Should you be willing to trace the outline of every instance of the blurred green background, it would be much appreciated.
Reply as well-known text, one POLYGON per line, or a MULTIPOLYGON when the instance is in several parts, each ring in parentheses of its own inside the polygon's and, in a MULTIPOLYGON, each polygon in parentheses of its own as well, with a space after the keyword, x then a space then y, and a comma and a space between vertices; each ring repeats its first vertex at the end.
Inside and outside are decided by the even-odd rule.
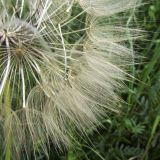
MULTIPOLYGON (((152 1, 147 1, 148 4, 142 5, 137 13, 131 17, 135 24, 134 25, 139 27, 142 29, 147 31, 146 36, 136 42, 134 47, 138 55, 144 57, 138 61, 139 65, 136 65, 130 69, 130 73, 136 77, 132 82, 126 85, 130 87, 123 94, 124 99, 127 101, 125 108, 125 113, 121 115, 110 115, 103 123, 104 127, 98 128, 98 133, 97 131, 89 135, 89 139, 83 140, 78 144, 77 144, 67 152, 60 153, 59 151, 58 155, 51 147, 50 156, 50 160, 160 160, 160 0, 156 0, 152 1)), ((43 154, 38 160, 45 160, 43 154)), ((132 48, 132 41, 130 45, 132 48)))

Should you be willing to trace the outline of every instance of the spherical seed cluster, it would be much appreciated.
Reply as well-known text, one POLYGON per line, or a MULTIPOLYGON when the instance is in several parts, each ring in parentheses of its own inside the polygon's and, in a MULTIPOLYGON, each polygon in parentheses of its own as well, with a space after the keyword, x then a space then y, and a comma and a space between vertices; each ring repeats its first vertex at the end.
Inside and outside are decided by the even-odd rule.
POLYGON ((139 37, 139 30, 126 28, 121 25, 121 19, 115 20, 114 16, 131 8, 137 5, 139 0, 74 0, 21 0, 0 0, 0 73, 1 77, 0 82, 0 95, 1 99, 0 114, 0 134, 5 140, 0 151, 5 155, 8 148, 15 159, 20 159, 21 155, 29 152, 28 147, 33 146, 35 150, 42 149, 47 155, 48 151, 47 148, 51 139, 55 146, 60 148, 64 145, 69 146, 74 134, 80 131, 80 133, 86 133, 88 129, 93 128, 103 119, 108 111, 119 112, 117 105, 120 99, 117 93, 123 87, 122 82, 125 78, 124 66, 130 64, 133 57, 131 50, 126 47, 124 42, 128 39, 127 34, 129 31, 131 39, 139 37))

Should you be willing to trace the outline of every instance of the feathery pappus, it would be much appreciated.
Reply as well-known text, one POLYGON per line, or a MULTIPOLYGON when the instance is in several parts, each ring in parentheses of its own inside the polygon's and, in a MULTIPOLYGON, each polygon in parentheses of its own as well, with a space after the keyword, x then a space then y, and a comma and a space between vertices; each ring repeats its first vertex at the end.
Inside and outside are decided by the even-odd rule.
POLYGON ((118 104, 121 100, 118 94, 123 87, 123 81, 127 79, 125 68, 132 63, 133 56, 132 52, 123 42, 128 40, 127 34, 129 31, 131 40, 141 36, 139 30, 134 28, 129 28, 122 24, 118 14, 119 14, 139 5, 139 0, 56 0, 0 0, 0 99, 0 137, 4 139, 0 151, 3 157, 7 156, 17 160, 22 156, 20 155, 29 153, 30 145, 37 151, 40 147, 47 156, 50 140, 57 148, 69 147, 74 134, 81 134, 86 133, 88 129, 95 128, 106 115, 108 111, 115 112, 119 112, 118 104))

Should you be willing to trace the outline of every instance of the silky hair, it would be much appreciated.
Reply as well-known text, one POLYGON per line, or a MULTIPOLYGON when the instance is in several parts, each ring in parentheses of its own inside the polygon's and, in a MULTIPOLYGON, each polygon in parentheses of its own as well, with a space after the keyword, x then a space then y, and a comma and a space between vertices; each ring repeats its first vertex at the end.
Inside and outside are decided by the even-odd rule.
POLYGON ((0 114, 0 136, 4 139, 0 150, 2 157, 11 154, 12 159, 21 159, 22 154, 28 155, 30 146, 32 146, 36 157, 36 152, 42 150, 48 157, 49 145, 52 142, 59 149, 71 147, 75 135, 87 135, 88 130, 94 129, 99 125, 109 112, 120 113, 121 109, 119 104, 123 102, 119 95, 124 88, 124 81, 128 80, 127 66, 134 65, 134 51, 128 47, 127 42, 138 38, 142 36, 141 30, 133 27, 127 26, 125 24, 131 12, 135 12, 137 7, 141 4, 139 0, 40 0, 0 0, 0 42, 0 95, 1 99, 0 114), (124 12, 127 12, 127 16, 123 16, 124 12))

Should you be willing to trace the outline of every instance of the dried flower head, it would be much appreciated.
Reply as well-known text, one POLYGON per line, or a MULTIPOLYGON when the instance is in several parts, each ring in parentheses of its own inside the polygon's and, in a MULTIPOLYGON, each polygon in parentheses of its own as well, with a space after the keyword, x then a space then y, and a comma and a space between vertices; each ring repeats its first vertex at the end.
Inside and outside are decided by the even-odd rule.
POLYGON ((0 0, 0 43, 0 95, 1 99, 0 114, 0 135, 5 139, 0 151, 6 156, 12 154, 13 159, 20 159, 21 154, 29 152, 30 146, 34 147, 35 151, 42 149, 47 154, 50 140, 60 149, 63 145, 69 146, 75 132, 86 133, 88 129, 93 128, 103 119, 108 111, 119 112, 118 103, 121 100, 117 93, 122 89, 123 85, 122 81, 126 79, 125 66, 130 65, 133 57, 132 50, 126 47, 124 41, 128 40, 127 33, 130 32, 130 40, 139 37, 139 30, 126 28, 121 23, 121 19, 116 17, 118 13, 123 12, 137 5, 139 0, 76 0, 20 0, 0 0))

